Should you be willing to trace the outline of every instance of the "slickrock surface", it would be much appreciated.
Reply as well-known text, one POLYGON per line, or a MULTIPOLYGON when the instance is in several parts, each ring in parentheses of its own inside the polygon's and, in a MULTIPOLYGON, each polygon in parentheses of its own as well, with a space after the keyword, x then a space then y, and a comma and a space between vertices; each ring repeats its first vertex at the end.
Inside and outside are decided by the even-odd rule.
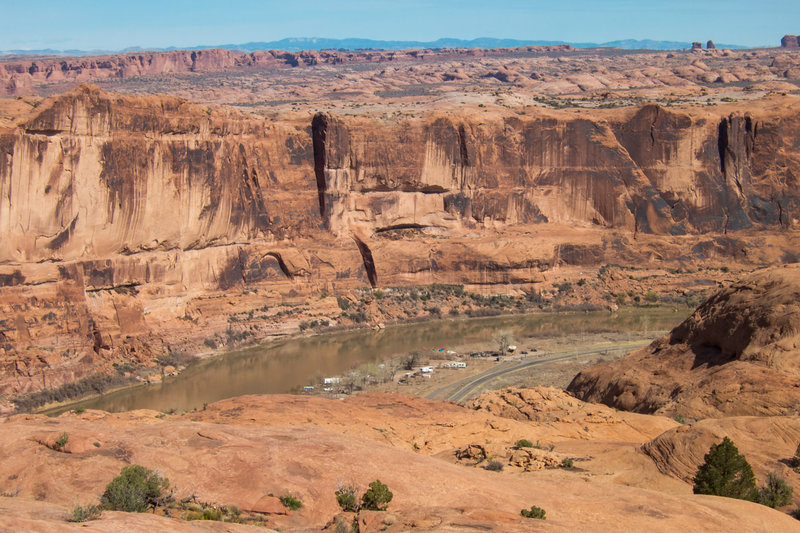
POLYGON ((719 291, 699 307, 691 316, 668 335, 619 360, 595 365, 578 373, 568 389, 583 400, 599 402, 622 409, 648 413, 671 414, 678 413, 687 418, 697 418, 742 415, 796 415, 800 401, 800 351, 798 345, 800 326, 800 265, 793 264, 757 272, 719 291))
MULTIPOLYGON (((304 501, 303 509, 284 515, 266 514, 269 526, 286 531, 305 531, 324 527, 339 511, 334 495, 338 483, 354 483, 362 487, 378 477, 395 493, 387 514, 361 517, 367 522, 387 531, 462 531, 491 528, 506 531, 571 531, 588 528, 594 531, 652 530, 657 531, 691 530, 790 531, 797 523, 785 514, 746 502, 629 486, 609 481, 608 476, 581 469, 548 468, 530 471, 510 466, 504 472, 493 472, 427 455, 460 442, 505 442, 509 447, 520 434, 535 440, 552 434, 554 428, 495 416, 482 411, 399 396, 370 395, 345 401, 310 398, 253 396, 212 404, 203 411, 168 417, 147 410, 114 415, 90 410, 80 415, 69 413, 52 420, 42 416, 17 415, 0 424, 0 485, 5 493, 17 493, 16 498, 0 497, 0 527, 20 526, 53 530, 64 524, 58 516, 62 509, 95 501, 105 486, 127 463, 143 464, 168 476, 179 496, 194 494, 203 502, 238 505, 241 509, 257 508, 265 496, 291 493, 304 501), (532 523, 519 516, 519 510, 533 505, 547 509, 547 521, 532 523), (57 452, 46 445, 50 438, 66 431, 76 447, 57 452), (431 445, 418 451, 409 448, 408 440, 426 435, 431 445), (442 425, 437 419, 453 419, 453 425, 442 425)), ((98 531, 115 531, 126 525, 127 515, 108 513, 88 526, 98 531)), ((163 519, 133 515, 130 527, 162 527, 163 519)), ((189 529, 195 525, 176 522, 176 530, 189 529)), ((555 428, 558 435, 573 433, 555 428)))

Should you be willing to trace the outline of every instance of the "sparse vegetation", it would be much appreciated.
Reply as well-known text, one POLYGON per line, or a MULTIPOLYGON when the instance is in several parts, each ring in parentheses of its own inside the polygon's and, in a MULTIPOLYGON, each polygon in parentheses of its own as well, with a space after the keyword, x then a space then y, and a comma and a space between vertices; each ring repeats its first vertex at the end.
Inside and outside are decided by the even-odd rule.
POLYGON ((69 440, 69 436, 68 433, 64 432, 59 436, 55 442, 55 446, 56 450, 61 450, 65 447, 69 440))
POLYGON ((101 498, 102 509, 130 512, 144 512, 151 508, 156 508, 171 499, 171 493, 165 493, 169 486, 169 481, 158 474, 140 465, 133 465, 123 468, 119 475, 107 485, 106 489, 101 498))
POLYGON ((100 506, 94 505, 88 505, 85 507, 78 505, 73 508, 67 519, 68 522, 74 522, 79 523, 97 519, 100 518, 101 510, 100 506))
POLYGON ((343 512, 358 512, 358 506, 355 494, 355 487, 348 485, 340 485, 335 493, 337 501, 343 512))
POLYGON ((504 466, 504 465, 501 461, 497 460, 492 460, 484 467, 486 470, 498 472, 503 470, 504 466))
POLYGON ((573 459, 569 458, 563 458, 561 462, 561 466, 564 468, 573 468, 574 464, 574 463, 573 459))
POLYGON ((757 501, 763 505, 773 508, 781 507, 791 502, 792 498, 793 489, 784 479, 774 472, 769 472, 766 483, 759 491, 757 501))
POLYGON ((376 480, 369 484, 369 488, 362 497, 362 501, 361 508, 366 510, 379 511, 385 511, 393 498, 393 495, 388 486, 380 482, 380 480, 376 480))
POLYGON ((534 444, 529 440, 525 439, 521 439, 516 442, 515 447, 519 449, 520 448, 533 448, 534 444))
POLYGON ((789 463, 792 468, 795 472, 800 473, 800 444, 798 444, 794 456, 790 459, 789 463))
POLYGON ((293 511, 300 509, 303 505, 301 501, 297 498, 291 495, 284 495, 280 497, 280 502, 287 508, 293 511))
POLYGON ((543 520, 546 519, 546 511, 538 506, 533 505, 530 509, 525 509, 521 510, 520 515, 523 517, 533 519, 539 519, 543 520))
POLYGON ((718 444, 712 445, 705 457, 705 461, 699 468, 695 476, 693 490, 695 494, 708 494, 752 501, 756 501, 758 494, 752 469, 745 457, 740 454, 732 441, 727 436, 718 444))

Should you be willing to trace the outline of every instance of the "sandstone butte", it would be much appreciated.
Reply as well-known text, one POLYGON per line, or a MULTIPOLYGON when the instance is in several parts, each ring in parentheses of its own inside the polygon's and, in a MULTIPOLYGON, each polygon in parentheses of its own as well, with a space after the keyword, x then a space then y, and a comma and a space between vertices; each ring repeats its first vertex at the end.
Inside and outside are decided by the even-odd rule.
MULTIPOLYGON (((797 259, 797 106, 794 98, 777 96, 708 108, 667 109, 654 104, 631 108, 587 110, 579 114, 540 109, 526 116, 470 112, 385 120, 320 114, 305 120, 267 121, 226 108, 202 108, 175 97, 118 95, 85 86, 44 101, 0 131, 0 393, 6 397, 66 383, 126 363, 146 364, 169 351, 202 352, 206 338, 232 328, 255 339, 296 331, 302 316, 278 320, 276 304, 315 301, 309 315, 340 318, 335 299, 319 300, 321 294, 341 295, 360 287, 458 283, 490 292, 498 286, 536 292, 553 284, 559 271, 592 277, 601 266, 616 263, 664 269, 692 265, 740 265, 745 269, 797 259)), ((613 298, 608 285, 602 298, 613 298)))

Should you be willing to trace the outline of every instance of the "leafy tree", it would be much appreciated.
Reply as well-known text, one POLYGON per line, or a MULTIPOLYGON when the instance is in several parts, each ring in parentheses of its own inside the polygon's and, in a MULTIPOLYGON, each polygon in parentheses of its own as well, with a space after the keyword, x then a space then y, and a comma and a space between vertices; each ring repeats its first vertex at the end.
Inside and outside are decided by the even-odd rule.
POLYGON ((745 457, 740 454, 732 441, 726 436, 721 443, 712 445, 705 457, 705 462, 699 468, 695 476, 693 490, 695 494, 709 494, 752 501, 756 501, 758 494, 752 469, 745 457))
POLYGON ((101 504, 104 509, 131 512, 145 512, 151 507, 155 508, 166 501, 170 496, 163 494, 169 486, 169 481, 158 474, 140 465, 132 465, 123 468, 119 476, 110 482, 101 498, 101 504))
POLYGON ((362 508, 366 510, 381 511, 385 511, 389 502, 391 502, 393 495, 386 485, 377 480, 369 484, 369 488, 362 497, 362 508))
POLYGON ((791 502, 793 488, 782 478, 776 472, 769 472, 765 486, 760 489, 758 495, 758 503, 774 508, 781 507, 791 502))

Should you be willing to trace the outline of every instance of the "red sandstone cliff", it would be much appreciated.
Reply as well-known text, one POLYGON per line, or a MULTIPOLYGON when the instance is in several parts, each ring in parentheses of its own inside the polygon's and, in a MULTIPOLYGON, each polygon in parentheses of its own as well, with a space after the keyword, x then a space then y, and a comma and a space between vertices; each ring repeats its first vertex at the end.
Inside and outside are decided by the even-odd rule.
MULTIPOLYGON (((226 330, 228 314, 325 291, 336 292, 359 286, 441 282, 528 285, 542 280, 542 272, 562 263, 583 265, 726 254, 749 264, 796 257, 791 241, 797 222, 797 104, 780 98, 746 110, 734 107, 676 112, 656 106, 582 114, 543 112, 534 116, 439 115, 393 122, 319 115, 313 121, 273 123, 228 111, 207 111, 176 98, 120 96, 85 87, 42 103, 32 115, 0 134, 0 393, 24 391, 75 379, 113 362, 148 361, 177 342, 199 342, 211 332, 226 330), (765 248, 757 232, 778 232, 779 249, 765 248)), ((256 337, 280 330, 253 323, 245 325, 256 337)))

